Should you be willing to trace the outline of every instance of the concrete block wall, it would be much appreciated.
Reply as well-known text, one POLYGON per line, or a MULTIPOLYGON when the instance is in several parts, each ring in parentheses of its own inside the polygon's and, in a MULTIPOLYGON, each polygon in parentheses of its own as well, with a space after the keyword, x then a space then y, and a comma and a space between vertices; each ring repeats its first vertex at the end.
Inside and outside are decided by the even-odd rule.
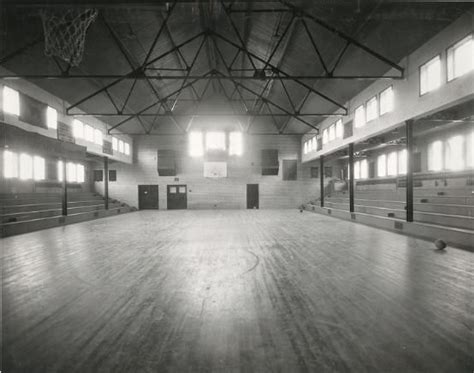
MULTIPOLYGON (((188 155, 187 136, 138 136, 134 138, 134 164, 111 163, 108 169, 117 170, 117 182, 109 182, 109 196, 133 206, 138 206, 138 185, 143 184, 159 185, 159 209, 167 209, 166 186, 172 184, 186 184, 188 188, 188 209, 246 209, 246 184, 259 184, 260 208, 296 208, 303 203, 319 197, 319 179, 311 178, 310 168, 316 164, 309 163, 302 165, 300 157, 300 136, 244 136, 244 154, 240 157, 227 157, 227 178, 214 179, 203 177, 203 158, 193 158, 188 155), (157 170, 157 149, 174 149, 177 153, 177 175, 169 177, 159 176, 157 170), (261 149, 279 149, 280 170, 278 176, 261 176, 261 149), (297 181, 282 181, 282 159, 297 159, 297 181)), ((103 193, 103 182, 94 182, 94 188, 99 193, 103 193)), ((102 169, 102 164, 96 164, 96 169, 102 169)))

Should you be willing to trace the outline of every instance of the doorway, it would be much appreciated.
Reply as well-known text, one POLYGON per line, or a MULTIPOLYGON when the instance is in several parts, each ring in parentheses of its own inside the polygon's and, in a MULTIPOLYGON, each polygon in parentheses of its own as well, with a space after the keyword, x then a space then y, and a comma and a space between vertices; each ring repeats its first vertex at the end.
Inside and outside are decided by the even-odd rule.
POLYGON ((187 209, 187 185, 167 185, 167 209, 187 209))
POLYGON ((159 209, 158 189, 158 185, 138 185, 139 203, 139 210, 146 209, 159 209))
POLYGON ((259 185, 257 184, 247 184, 247 209, 254 209, 254 208, 258 209, 259 207, 259 185))

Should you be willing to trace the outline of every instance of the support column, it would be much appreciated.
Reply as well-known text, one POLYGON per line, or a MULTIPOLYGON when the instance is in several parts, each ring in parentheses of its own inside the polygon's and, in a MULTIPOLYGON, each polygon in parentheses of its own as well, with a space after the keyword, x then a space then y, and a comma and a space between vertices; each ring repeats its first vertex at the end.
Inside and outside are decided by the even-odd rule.
POLYGON ((322 154, 320 157, 320 206, 323 207, 324 207, 324 157, 322 154))
POLYGON ((109 172, 108 157, 104 156, 104 200, 105 210, 108 210, 109 208, 109 184, 108 186, 109 178, 109 172))
POLYGON ((351 213, 354 212, 354 159, 354 144, 350 143, 348 148, 349 162, 348 173, 349 171, 349 210, 351 213))
POLYGON ((61 159, 62 163, 62 173, 63 177, 62 182, 62 215, 67 217, 68 213, 68 207, 67 198, 68 200, 67 193, 67 164, 66 159, 63 158, 61 159))
POLYGON ((406 130, 406 139, 407 161, 406 184, 406 222, 413 222, 413 145, 414 147, 413 138, 413 120, 408 120, 405 122, 406 130))

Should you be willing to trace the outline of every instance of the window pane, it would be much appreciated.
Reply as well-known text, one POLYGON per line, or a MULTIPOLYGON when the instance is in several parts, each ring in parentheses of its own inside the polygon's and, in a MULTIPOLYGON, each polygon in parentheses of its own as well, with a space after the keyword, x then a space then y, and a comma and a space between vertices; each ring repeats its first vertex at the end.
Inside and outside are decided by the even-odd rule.
POLYGON ((7 113, 13 114, 19 116, 20 114, 20 109, 19 92, 10 88, 6 86, 4 86, 3 91, 3 111, 7 113))
POLYGON ((322 139, 323 144, 327 144, 328 140, 328 130, 327 128, 323 130, 323 141, 322 139))
POLYGON ((120 153, 124 153, 124 142, 121 140, 119 140, 118 143, 118 149, 120 153))
POLYGON ((368 177, 368 164, 366 159, 364 159, 360 161, 360 178, 363 179, 367 179, 368 177))
POLYGON ((189 155, 193 157, 202 156, 204 152, 203 149, 203 136, 201 132, 191 132, 189 135, 189 155))
POLYGON ((66 178, 68 182, 76 182, 77 178, 77 171, 76 164, 72 163, 68 162, 70 163, 67 163, 66 178))
POLYGON ((380 177, 385 177, 386 175, 386 156, 387 155, 383 154, 379 156, 377 160, 377 175, 380 177))
POLYGON ((405 175, 407 171, 407 151, 408 150, 404 149, 398 152, 398 174, 403 175, 405 175))
POLYGON ((420 71, 420 93, 423 94, 434 90, 438 88, 441 84, 441 61, 440 56, 437 56, 425 64, 421 66, 420 71))
POLYGON ((455 78, 463 75, 474 69, 474 46, 473 35, 468 36, 449 49, 447 54, 448 58, 448 80, 451 80, 455 78))
POLYGON ((124 143, 124 150, 126 155, 130 155, 130 145, 128 143, 124 143))
POLYGON ((63 163, 62 161, 58 161, 57 165, 57 169, 58 181, 60 181, 62 182, 64 177, 63 172, 63 163))
POLYGON ((17 154, 7 150, 5 150, 4 153, 4 177, 7 178, 14 178, 18 177, 18 156, 17 154))
POLYGON ((446 144, 445 155, 445 168, 449 170, 460 170, 464 169, 465 165, 464 156, 464 139, 462 135, 457 135, 452 137, 448 140, 446 144))
POLYGON ((397 175, 398 167, 397 162, 398 156, 397 152, 392 152, 388 154, 387 161, 387 175, 389 176, 393 176, 397 175))
POLYGON ((85 140, 92 142, 94 141, 94 128, 91 126, 86 124, 85 126, 84 124, 84 136, 85 140))
POLYGON ((21 154, 20 157, 20 178, 24 180, 31 179, 33 178, 33 161, 32 157, 26 154, 21 154))
POLYGON ((53 108, 48 106, 47 109, 47 124, 48 128, 56 129, 57 127, 57 111, 53 108))
POLYGON ((380 114, 382 115, 393 110, 393 100, 394 102, 393 87, 389 87, 382 92, 381 91, 380 98, 380 114))
POLYGON ((439 171, 443 169, 443 143, 439 140, 432 142, 429 147, 428 152, 428 170, 431 171, 439 171))
POLYGON ((103 145, 103 135, 101 130, 97 129, 95 129, 94 132, 94 142, 98 145, 103 145))
POLYGON ((363 105, 362 105, 358 107, 355 112, 355 117, 354 121, 355 123, 355 127, 360 127, 364 125, 365 123, 365 109, 363 105))
POLYGON ((317 147, 317 139, 315 135, 311 140, 311 149, 314 151, 316 151, 317 147))
POLYGON ((371 121, 378 117, 377 97, 375 96, 367 102, 366 114, 367 118, 367 122, 371 121))
POLYGON ((114 151, 117 151, 118 149, 118 142, 117 138, 113 137, 112 138, 112 147, 114 151))
POLYGON ((225 138, 225 133, 223 132, 207 132, 206 135, 206 149, 209 150, 224 150, 226 149, 225 138))
POLYGON ((84 126, 82 122, 76 119, 74 119, 73 122, 73 133, 75 138, 84 138, 84 126))
POLYGON ((85 174, 84 170, 84 166, 80 164, 77 164, 76 166, 77 178, 77 182, 82 183, 84 182, 85 174))
POLYGON ((360 178, 360 162, 358 161, 354 163, 354 179, 356 180, 360 178))
POLYGON ((335 138, 335 124, 334 124, 329 127, 329 141, 333 141, 335 138))
POLYGON ((308 141, 304 142, 304 154, 307 154, 308 152, 308 142, 306 142, 308 141))
POLYGON ((33 161, 33 166, 34 179, 37 180, 44 180, 45 178, 45 162, 44 158, 38 156, 34 156, 33 161))
POLYGON ((343 130, 342 119, 339 119, 336 123, 336 138, 342 138, 343 136, 343 130))
POLYGON ((231 155, 235 155, 239 156, 242 155, 243 150, 242 137, 242 133, 240 132, 231 132, 229 136, 229 141, 230 145, 229 154, 231 155))

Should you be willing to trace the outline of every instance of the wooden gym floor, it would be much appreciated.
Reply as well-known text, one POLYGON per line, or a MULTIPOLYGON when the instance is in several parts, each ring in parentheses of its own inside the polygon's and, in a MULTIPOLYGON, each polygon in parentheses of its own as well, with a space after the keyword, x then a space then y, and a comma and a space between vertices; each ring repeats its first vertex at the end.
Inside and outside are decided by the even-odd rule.
POLYGON ((473 253, 450 248, 443 254, 434 251, 431 243, 325 216, 289 210, 239 210, 233 211, 145 211, 2 239, 3 339, 3 372, 306 372, 472 372, 473 366, 473 253))

